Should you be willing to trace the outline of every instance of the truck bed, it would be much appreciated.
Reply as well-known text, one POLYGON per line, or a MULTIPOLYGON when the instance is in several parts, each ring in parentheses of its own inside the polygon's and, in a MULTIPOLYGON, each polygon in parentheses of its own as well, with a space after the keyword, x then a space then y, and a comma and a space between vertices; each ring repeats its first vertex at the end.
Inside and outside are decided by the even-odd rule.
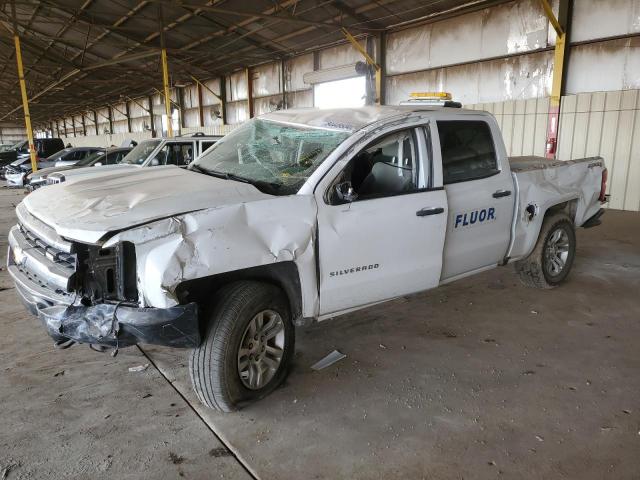
POLYGON ((511 260, 526 257, 534 247, 544 218, 544 214, 549 208, 560 205, 564 212, 571 217, 578 228, 600 210, 599 198, 604 162, 600 156, 563 161, 533 156, 522 157, 510 157, 509 161, 516 191, 516 211, 512 228, 513 240, 509 253, 511 260))
POLYGON ((556 167, 572 165, 577 163, 594 162, 601 162, 603 161, 602 157, 589 157, 565 161, 537 156, 515 156, 509 158, 510 167, 512 172, 521 172, 546 169, 556 167))

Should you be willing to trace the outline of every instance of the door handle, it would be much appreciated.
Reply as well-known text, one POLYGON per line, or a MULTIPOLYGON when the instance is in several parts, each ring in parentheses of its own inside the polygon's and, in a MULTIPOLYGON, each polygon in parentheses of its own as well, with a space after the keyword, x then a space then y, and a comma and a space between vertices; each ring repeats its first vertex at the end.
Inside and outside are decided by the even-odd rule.
POLYGON ((431 215, 440 214, 444 212, 444 208, 440 207, 429 207, 416 211, 416 215, 421 217, 431 215))
POLYGON ((511 191, 509 190, 498 190, 492 194, 493 198, 497 198, 506 197, 511 195, 511 191))

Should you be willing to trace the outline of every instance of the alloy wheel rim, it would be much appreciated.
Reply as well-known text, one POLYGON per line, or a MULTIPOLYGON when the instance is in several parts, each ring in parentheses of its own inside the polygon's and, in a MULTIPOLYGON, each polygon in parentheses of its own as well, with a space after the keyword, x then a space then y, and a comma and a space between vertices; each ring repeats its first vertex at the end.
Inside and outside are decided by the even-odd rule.
POLYGON ((249 389, 254 390, 261 389, 273 379, 280 366, 284 352, 285 334, 284 322, 279 314, 272 310, 263 310, 254 316, 245 329, 238 352, 237 359, 238 372, 243 385, 249 389))
POLYGON ((564 270, 569 254, 569 237, 565 230, 559 227, 550 234, 545 250, 546 264, 547 273, 553 276, 557 276, 564 270))

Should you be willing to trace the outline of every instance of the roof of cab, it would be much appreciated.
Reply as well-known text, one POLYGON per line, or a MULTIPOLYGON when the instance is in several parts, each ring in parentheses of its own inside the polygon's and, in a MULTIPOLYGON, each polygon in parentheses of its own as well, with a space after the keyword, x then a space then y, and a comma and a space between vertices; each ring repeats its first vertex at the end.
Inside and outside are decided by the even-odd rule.
POLYGON ((444 108, 455 113, 483 113, 476 110, 468 110, 456 108, 451 108, 434 105, 420 105, 388 106, 368 106, 356 108, 347 108, 325 109, 309 108, 280 110, 262 115, 258 118, 273 121, 331 129, 351 131, 355 131, 373 123, 412 112, 431 111, 440 111, 444 108))

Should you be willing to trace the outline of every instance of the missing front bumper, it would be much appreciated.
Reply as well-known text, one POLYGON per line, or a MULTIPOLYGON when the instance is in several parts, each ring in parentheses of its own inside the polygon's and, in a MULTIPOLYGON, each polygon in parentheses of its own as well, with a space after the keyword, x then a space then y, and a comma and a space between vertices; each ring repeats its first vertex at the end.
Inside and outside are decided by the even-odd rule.
POLYGON ((197 305, 193 303, 163 309, 153 308, 140 308, 109 304, 100 304, 88 307, 79 305, 47 307, 39 310, 38 315, 50 335, 56 340, 69 339, 82 343, 123 347, 141 343, 167 346, 179 348, 193 348, 201 344, 197 318, 197 305))
POLYGON ((178 348, 193 348, 199 346, 201 339, 198 318, 198 304, 192 303, 165 308, 143 308, 112 304, 99 304, 90 306, 70 305, 74 298, 65 298, 31 282, 15 265, 9 264, 8 269, 21 299, 29 311, 40 319, 50 336, 56 341, 70 339, 80 343, 122 347, 134 345, 140 343, 167 346, 178 348))

